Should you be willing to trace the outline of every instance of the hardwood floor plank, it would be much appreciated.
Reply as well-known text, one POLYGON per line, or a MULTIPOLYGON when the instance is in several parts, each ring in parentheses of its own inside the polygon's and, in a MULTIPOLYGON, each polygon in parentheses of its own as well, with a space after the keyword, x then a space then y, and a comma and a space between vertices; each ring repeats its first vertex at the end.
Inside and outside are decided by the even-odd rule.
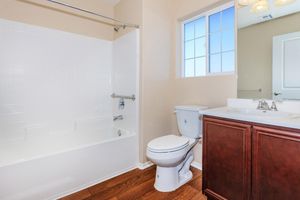
POLYGON ((201 193, 203 192, 199 193, 190 200, 207 200, 206 196, 203 194, 201 193))
POLYGON ((205 196, 203 195, 201 190, 202 184, 202 174, 200 170, 193 168, 191 169, 193 173, 193 178, 192 180, 175 191, 171 192, 163 193, 155 190, 154 186, 155 176, 155 172, 156 168, 154 166, 144 170, 140 170, 136 169, 124 174, 101 183, 95 185, 91 187, 76 193, 63 198, 60 200, 207 200, 205 196))
POLYGON ((187 184, 191 186, 200 192, 202 191, 202 177, 200 177, 202 176, 198 177, 194 179, 187 183, 187 184))
POLYGON ((141 199, 144 195, 145 194, 151 190, 152 190, 155 188, 153 187, 155 179, 153 178, 149 180, 134 187, 123 193, 119 195, 117 195, 118 200, 126 200, 141 199))
POLYGON ((119 176, 113 178, 103 182, 90 187, 91 188, 88 188, 91 194, 95 194, 102 191, 107 189, 108 188, 114 187, 114 186, 119 184, 143 172, 141 171, 143 170, 135 169, 131 171, 123 174, 119 176))
POLYGON ((114 197, 109 199, 107 200, 118 200, 118 198, 116 197, 114 197))
POLYGON ((179 193, 173 198, 171 199, 174 200, 189 200, 195 196, 199 193, 199 191, 189 185, 185 185, 178 189, 179 191, 179 193))
POLYGON ((150 170, 151 174, 154 169, 155 171, 155 167, 153 166, 144 170, 135 169, 131 171, 103 182, 95 185, 89 188, 88 188, 91 194, 96 194, 98 193, 114 187, 127 181, 133 178, 134 177, 139 176, 144 173, 149 173, 150 170))
POLYGON ((166 193, 155 191, 157 190, 152 190, 152 191, 146 194, 141 198, 144 200, 177 200, 175 199, 182 200, 188 200, 200 192, 188 185, 184 185, 175 191, 166 193))
POLYGON ((155 168, 150 169, 143 172, 145 173, 139 173, 138 175, 134 176, 131 178, 112 187, 99 191, 101 192, 96 191, 96 193, 92 193, 93 195, 93 200, 105 200, 112 197, 124 192, 138 185, 151 179, 155 176, 155 168))
POLYGON ((200 170, 193 167, 191 167, 191 170, 193 174, 193 177, 196 178, 200 176, 202 176, 202 172, 200 170))
POLYGON ((59 200, 86 200, 92 196, 89 191, 88 189, 83 189, 85 190, 82 190, 78 192, 72 194, 68 196, 62 198, 59 200))

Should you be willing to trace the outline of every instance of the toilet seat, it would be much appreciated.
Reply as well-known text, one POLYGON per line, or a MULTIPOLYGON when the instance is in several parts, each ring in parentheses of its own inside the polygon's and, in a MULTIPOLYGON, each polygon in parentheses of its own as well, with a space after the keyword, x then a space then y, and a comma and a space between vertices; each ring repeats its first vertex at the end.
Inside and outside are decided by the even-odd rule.
POLYGON ((155 153, 165 153, 177 151, 181 150, 185 148, 189 145, 189 139, 185 137, 182 137, 174 135, 166 135, 168 136, 163 136, 155 139, 148 143, 148 150, 155 153))

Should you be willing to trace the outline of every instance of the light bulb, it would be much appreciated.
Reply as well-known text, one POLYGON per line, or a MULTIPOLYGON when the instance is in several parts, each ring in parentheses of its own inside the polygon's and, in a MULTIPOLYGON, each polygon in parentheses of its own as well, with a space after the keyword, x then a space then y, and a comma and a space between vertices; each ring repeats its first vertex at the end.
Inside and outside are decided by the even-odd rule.
POLYGON ((290 4, 296 1, 294 0, 275 0, 275 6, 282 6, 290 4))
POLYGON ((251 9, 251 12, 255 13, 267 11, 269 8, 268 1, 266 0, 259 0, 255 3, 254 3, 251 9))
POLYGON ((258 0, 238 0, 238 4, 244 6, 250 5, 256 2, 258 0))

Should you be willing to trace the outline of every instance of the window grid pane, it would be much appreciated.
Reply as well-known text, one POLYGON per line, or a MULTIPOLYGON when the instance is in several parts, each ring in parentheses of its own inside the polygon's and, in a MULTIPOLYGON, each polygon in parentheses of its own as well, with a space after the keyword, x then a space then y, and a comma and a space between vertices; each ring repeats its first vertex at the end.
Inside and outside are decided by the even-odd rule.
MULTIPOLYGON (((184 27, 184 76, 187 77, 191 77, 198 76, 202 75, 203 71, 202 67, 198 67, 199 63, 199 58, 204 57, 205 59, 206 55, 206 27, 205 23, 206 23, 205 17, 201 17, 191 22, 185 24, 184 27)), ((204 70, 206 71, 206 66, 204 66, 204 70)))
POLYGON ((189 40, 194 39, 194 31, 195 33, 194 28, 194 22, 191 22, 184 25, 184 41, 188 41, 189 40))
POLYGON ((194 58, 195 56, 195 40, 190 40, 186 42, 185 43, 185 57, 184 55, 185 59, 187 59, 194 58))
POLYGON ((226 9, 219 12, 214 14, 209 16, 209 26, 214 26, 213 28, 209 27, 210 32, 209 37, 209 73, 231 72, 235 70, 235 43, 234 20, 234 6, 226 9), (216 32, 217 29, 215 27, 216 16, 220 16, 220 31, 216 32), (221 36, 217 36, 218 33, 221 36))
POLYGON ((234 6, 233 6, 207 16, 204 16, 184 24, 184 58, 183 56, 184 64, 183 73, 184 77, 205 76, 207 72, 210 73, 214 73, 231 72, 235 71, 235 25, 235 13, 234 6), (206 30, 206 23, 208 23, 208 30, 206 30), (208 22, 205 20, 208 19, 208 22))

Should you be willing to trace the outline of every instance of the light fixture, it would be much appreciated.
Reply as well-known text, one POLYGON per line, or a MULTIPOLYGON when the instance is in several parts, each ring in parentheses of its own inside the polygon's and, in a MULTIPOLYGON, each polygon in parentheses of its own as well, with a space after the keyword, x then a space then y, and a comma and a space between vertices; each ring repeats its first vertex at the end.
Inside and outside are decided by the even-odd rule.
POLYGON ((269 9, 269 5, 267 0, 259 0, 255 3, 254 3, 251 9, 251 12, 255 13, 267 11, 269 9))
POLYGON ((295 2, 294 1, 296 0, 275 0, 275 4, 274 2, 275 6, 279 6, 277 7, 282 6, 295 2))
POLYGON ((256 0, 238 0, 238 4, 242 6, 245 6, 250 5, 256 2, 256 0))

